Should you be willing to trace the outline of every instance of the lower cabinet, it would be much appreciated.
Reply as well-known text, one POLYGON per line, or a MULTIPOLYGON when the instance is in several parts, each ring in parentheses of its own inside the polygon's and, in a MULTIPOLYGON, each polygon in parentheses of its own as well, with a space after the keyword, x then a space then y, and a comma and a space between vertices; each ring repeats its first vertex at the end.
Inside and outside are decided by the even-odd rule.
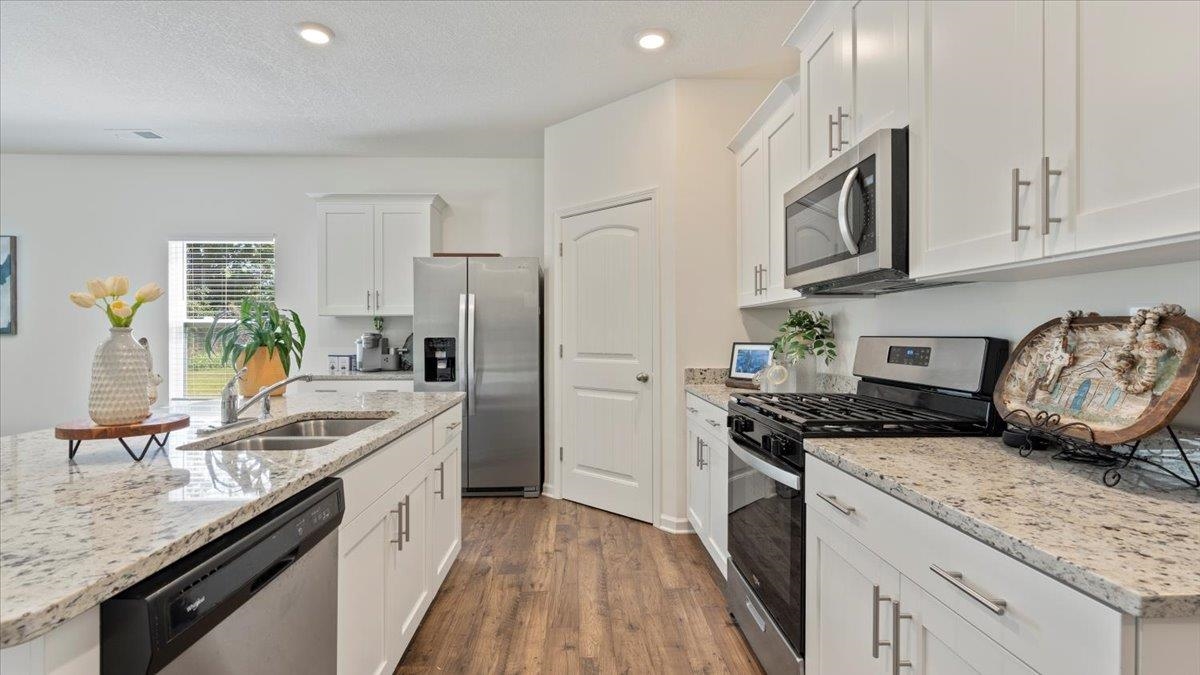
POLYGON ((342 472, 349 503, 371 502, 339 528, 338 609, 338 672, 344 675, 391 673, 398 664, 461 548, 460 437, 456 437, 434 454, 430 422, 342 472), (364 480, 363 475, 391 477, 398 467, 412 467, 377 496, 356 493, 365 490, 377 490, 378 483, 364 480))
POLYGON ((440 585, 447 575, 461 548, 461 437, 455 437, 437 455, 430 479, 430 516, 431 572, 435 585, 440 585))
POLYGON ((725 410, 689 393, 686 397, 688 414, 686 455, 687 463, 687 513, 689 522, 723 576, 727 576, 728 458, 727 440, 724 434, 725 410))

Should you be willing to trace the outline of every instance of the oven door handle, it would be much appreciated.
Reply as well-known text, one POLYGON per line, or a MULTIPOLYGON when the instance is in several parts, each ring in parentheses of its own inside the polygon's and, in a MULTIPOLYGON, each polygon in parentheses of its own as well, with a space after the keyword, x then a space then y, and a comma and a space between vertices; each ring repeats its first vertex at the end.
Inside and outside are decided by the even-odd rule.
POLYGON ((802 489, 801 476, 767 461, 756 454, 744 448, 735 441, 729 445, 730 450, 740 459, 750 467, 776 481, 797 490, 802 489))
POLYGON ((860 252, 858 245, 851 234, 848 211, 849 196, 855 180, 859 172, 858 167, 853 167, 847 175, 840 192, 837 215, 840 234, 849 251, 852 255, 856 255, 860 252))

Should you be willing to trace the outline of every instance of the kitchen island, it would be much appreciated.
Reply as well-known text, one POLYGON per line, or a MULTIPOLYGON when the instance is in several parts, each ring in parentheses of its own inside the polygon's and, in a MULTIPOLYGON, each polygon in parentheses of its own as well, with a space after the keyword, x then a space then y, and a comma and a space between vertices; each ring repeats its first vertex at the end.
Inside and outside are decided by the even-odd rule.
MULTIPOLYGON (((55 628, 97 608, 101 602, 328 476, 352 473, 372 454, 388 448, 414 455, 397 463, 412 471, 438 458, 441 446, 457 445, 457 433, 431 428, 435 417, 451 430, 461 425, 461 393, 369 393, 349 394, 293 394, 274 402, 270 420, 248 422, 207 436, 199 433, 218 419, 216 401, 174 402, 162 411, 191 414, 191 428, 172 434, 165 448, 150 452, 144 461, 135 464, 117 441, 85 441, 73 461, 68 460, 66 442, 54 439, 51 429, 0 438, 0 645, 6 669, 23 658, 18 647, 44 635, 52 639, 55 628), (218 446, 296 421, 313 419, 371 419, 379 422, 323 446, 299 450, 226 450, 218 446), (422 434, 419 449, 408 439, 422 434)), ((351 492, 352 480, 345 477, 348 506, 366 499, 351 492)), ((243 415, 253 420, 257 407, 243 415)))

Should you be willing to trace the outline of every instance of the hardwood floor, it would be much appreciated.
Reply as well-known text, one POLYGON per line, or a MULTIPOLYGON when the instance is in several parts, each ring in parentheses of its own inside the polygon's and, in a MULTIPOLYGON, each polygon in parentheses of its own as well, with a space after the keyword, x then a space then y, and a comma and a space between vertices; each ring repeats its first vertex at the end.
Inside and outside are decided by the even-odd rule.
POLYGON ((463 499, 463 545, 461 553, 395 673, 762 673, 739 631, 728 618, 721 589, 721 578, 696 536, 667 534, 649 525, 563 500, 504 498, 463 499))

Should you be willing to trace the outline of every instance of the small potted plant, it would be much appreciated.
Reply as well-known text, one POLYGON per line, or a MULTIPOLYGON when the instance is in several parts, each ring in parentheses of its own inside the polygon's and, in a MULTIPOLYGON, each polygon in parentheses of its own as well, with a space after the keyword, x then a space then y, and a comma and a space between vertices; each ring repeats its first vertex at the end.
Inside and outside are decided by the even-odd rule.
POLYGON ((800 366, 810 356, 821 358, 828 364, 836 358, 837 352, 830 318, 819 311, 795 310, 789 312, 787 319, 780 325, 779 334, 773 343, 775 364, 764 372, 764 380, 777 391, 790 380, 789 388, 794 390, 798 389, 800 378, 800 366))
MULTIPOLYGON (((245 367, 247 372, 238 386, 241 396, 252 396, 263 387, 283 380, 290 375, 292 365, 301 366, 306 333, 298 314, 292 310, 278 308, 273 302, 251 298, 244 298, 233 322, 221 323, 222 319, 234 313, 225 311, 214 318, 205 339, 206 350, 211 355, 219 351, 221 364, 233 366, 235 370, 245 367)), ((287 387, 281 387, 270 394, 274 396, 282 396, 287 387)))

